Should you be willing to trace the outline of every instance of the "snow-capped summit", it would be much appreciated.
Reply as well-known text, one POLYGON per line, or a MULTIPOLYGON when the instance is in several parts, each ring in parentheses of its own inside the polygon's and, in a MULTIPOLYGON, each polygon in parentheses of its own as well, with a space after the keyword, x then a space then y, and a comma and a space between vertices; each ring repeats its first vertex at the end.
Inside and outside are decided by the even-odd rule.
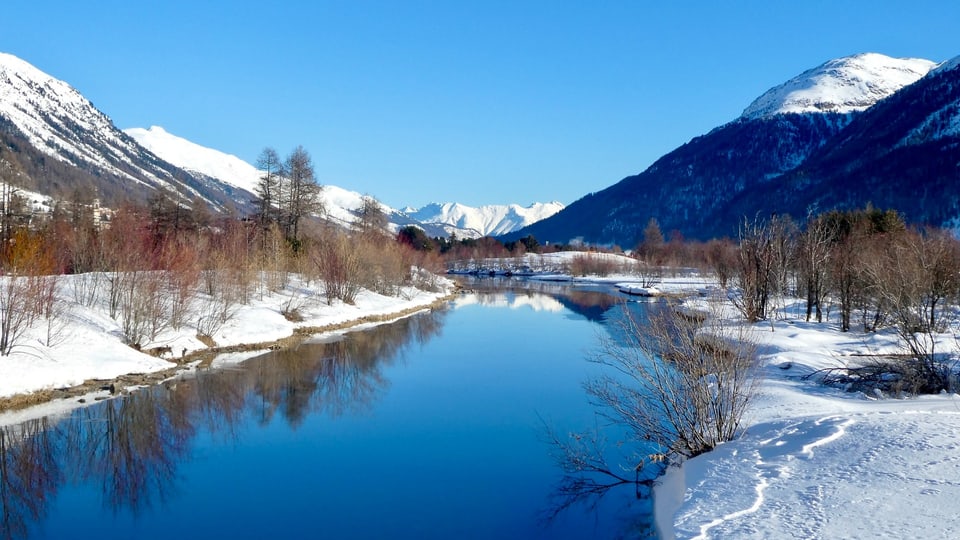
POLYGON ((415 210, 408 209, 404 212, 412 218, 426 224, 448 225, 448 232, 454 232, 461 237, 497 236, 509 233, 551 216, 563 209, 564 204, 557 202, 535 203, 525 207, 516 204, 502 205, 488 205, 477 207, 472 207, 457 203, 434 203, 415 210))
POLYGON ((921 78, 937 65, 932 61, 915 58, 892 58, 878 53, 865 53, 831 60, 771 89, 759 97, 744 110, 742 118, 753 119, 788 113, 846 113, 863 110, 921 78))
POLYGON ((261 174, 254 166, 233 155, 199 145, 184 138, 172 134, 159 126, 152 126, 148 129, 140 128, 123 129, 125 133, 133 138, 141 145, 161 158, 186 170, 196 172, 211 177, 253 193, 261 174))

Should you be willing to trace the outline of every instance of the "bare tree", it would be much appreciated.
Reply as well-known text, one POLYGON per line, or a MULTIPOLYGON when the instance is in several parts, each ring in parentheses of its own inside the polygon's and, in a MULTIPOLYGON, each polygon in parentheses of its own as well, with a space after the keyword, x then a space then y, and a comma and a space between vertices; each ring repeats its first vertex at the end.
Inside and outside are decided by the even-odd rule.
POLYGON ((278 223, 282 221, 280 214, 283 204, 281 197, 283 176, 283 163, 275 149, 268 147, 263 149, 257 161, 257 167, 262 174, 256 186, 255 191, 259 200, 258 217, 262 228, 266 229, 271 220, 278 223))
POLYGON ((814 310, 817 322, 823 322, 823 304, 829 290, 827 278, 831 243, 834 239, 834 234, 827 221, 820 216, 809 218, 806 229, 800 237, 797 260, 807 299, 806 306, 806 321, 810 320, 814 310))
POLYGON ((732 300, 750 323, 766 319, 768 306, 775 282, 775 263, 774 238, 771 228, 765 223, 758 220, 751 222, 745 219, 739 231, 740 238, 735 278, 741 294, 732 300))
POLYGON ((387 216, 379 202, 374 198, 370 196, 363 196, 361 208, 357 211, 357 218, 354 222, 354 228, 363 235, 370 236, 376 236, 385 239, 388 232, 388 221, 387 216))
POLYGON ((668 456, 694 457, 740 435, 743 429, 743 417, 755 394, 760 377, 756 354, 756 338, 750 327, 726 321, 716 313, 703 318, 681 313, 676 304, 664 303, 654 308, 645 321, 638 321, 626 308, 622 320, 622 344, 610 338, 603 340, 597 362, 613 368, 614 372, 588 382, 586 386, 588 392, 611 420, 628 428, 637 440, 653 441, 668 456))
POLYGON ((952 363, 939 356, 937 346, 937 335, 947 330, 956 319, 955 311, 946 305, 947 299, 955 296, 960 288, 960 276, 957 269, 960 265, 960 244, 949 232, 933 231, 926 234, 914 232, 898 235, 879 256, 882 263, 870 267, 871 278, 876 284, 878 300, 884 302, 891 314, 899 336, 915 362, 915 376, 919 382, 914 390, 921 392, 935 392, 949 388, 952 371, 952 363))
POLYGON ((316 182, 314 169, 310 155, 302 146, 298 146, 287 158, 285 170, 288 176, 287 205, 287 213, 285 227, 285 231, 288 238, 295 243, 300 242, 300 223, 303 218, 312 214, 319 214, 323 212, 323 204, 320 198, 321 186, 316 182))

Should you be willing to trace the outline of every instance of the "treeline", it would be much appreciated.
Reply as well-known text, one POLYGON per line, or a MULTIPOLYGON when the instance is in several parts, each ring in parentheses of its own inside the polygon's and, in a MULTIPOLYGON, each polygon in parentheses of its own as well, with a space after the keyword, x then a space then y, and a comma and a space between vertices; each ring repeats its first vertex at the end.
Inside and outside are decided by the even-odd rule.
MULTIPOLYGON (((865 209, 827 212, 812 216, 800 225, 787 216, 775 216, 765 220, 743 220, 737 241, 715 241, 700 245, 699 253, 705 268, 717 276, 723 288, 731 287, 731 300, 749 322, 767 320, 784 311, 781 302, 787 298, 802 298, 805 320, 821 322, 834 313, 841 331, 873 332, 892 327, 910 352, 905 362, 876 368, 876 376, 890 376, 884 370, 894 369, 899 382, 912 392, 935 392, 950 388, 954 364, 944 347, 944 338, 955 339, 944 332, 955 330, 957 306, 960 301, 960 242, 949 230, 909 227, 897 212, 869 207, 865 209)), ((637 255, 658 252, 644 237, 637 255)))
MULTIPOLYGON (((126 203, 113 211, 109 224, 97 224, 88 204, 59 203, 46 220, 29 222, 3 218, 0 263, 5 278, 0 281, 0 354, 8 356, 26 332, 46 328, 45 346, 56 345, 63 325, 64 300, 100 310, 118 323, 127 342, 135 348, 146 347, 167 330, 195 329, 198 338, 207 341, 233 314, 238 306, 288 288, 295 279, 299 285, 282 307, 285 316, 294 320, 312 295, 329 302, 353 303, 362 288, 392 296, 403 294, 404 287, 435 288, 434 274, 421 269, 436 271, 442 269, 430 254, 416 252, 390 234, 376 215, 379 207, 373 200, 352 226, 334 225, 316 217, 317 207, 309 205, 320 189, 308 171, 303 178, 314 187, 299 186, 294 193, 277 188, 277 205, 264 205, 262 214, 247 218, 211 213, 204 204, 186 202, 173 193, 157 192, 147 204, 126 203)), ((294 156, 307 155, 299 147, 294 156)))
POLYGON ((585 253, 572 259, 565 271, 578 275, 605 275, 615 273, 633 273, 645 286, 657 283, 664 273, 690 267, 713 275, 745 318, 751 322, 770 319, 784 312, 786 298, 798 298, 805 301, 794 303, 807 321, 821 322, 832 317, 843 331, 873 332, 887 328, 894 329, 908 348, 909 356, 916 360, 910 375, 912 391, 936 391, 949 387, 952 370, 943 361, 944 339, 955 340, 944 332, 955 326, 960 302, 960 241, 950 231, 934 228, 909 226, 896 211, 867 207, 862 209, 824 212, 797 224, 789 215, 742 221, 737 239, 716 239, 704 242, 687 240, 675 232, 666 237, 653 218, 647 223, 640 243, 627 253, 618 247, 558 246, 542 247, 532 236, 507 245, 489 237, 475 240, 427 239, 419 229, 408 228, 401 231, 401 240, 417 249, 442 252, 449 268, 468 268, 485 260, 507 261, 525 253, 575 249, 585 253), (611 258, 591 256, 596 250, 630 255, 636 261, 627 268, 611 258))

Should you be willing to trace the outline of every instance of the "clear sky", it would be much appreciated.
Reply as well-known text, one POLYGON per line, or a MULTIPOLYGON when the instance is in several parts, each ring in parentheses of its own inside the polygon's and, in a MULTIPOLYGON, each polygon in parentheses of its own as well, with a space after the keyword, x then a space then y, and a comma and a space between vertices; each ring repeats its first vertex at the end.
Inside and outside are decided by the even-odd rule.
POLYGON ((299 143, 312 154, 319 181, 372 195, 394 207, 449 201, 477 205, 557 200, 566 204, 641 171, 662 155, 694 137, 731 120, 765 90, 830 59, 865 51, 942 61, 960 54, 960 1, 930 1, 626 1, 444 0, 256 2, 96 0, 92 1, 7 0, 1 9, 0 51, 11 53, 77 88, 121 128, 161 125, 169 132, 253 162, 264 147, 273 146, 284 156, 299 143))

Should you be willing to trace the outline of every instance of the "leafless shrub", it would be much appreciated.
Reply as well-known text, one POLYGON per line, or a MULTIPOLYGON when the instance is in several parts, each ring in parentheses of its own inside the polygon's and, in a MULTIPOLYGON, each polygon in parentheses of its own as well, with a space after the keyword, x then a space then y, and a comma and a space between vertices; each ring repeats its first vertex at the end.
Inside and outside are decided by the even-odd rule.
POLYGON ((616 270, 617 265, 614 261, 607 257, 600 255, 588 253, 582 253, 571 258, 569 265, 569 272, 575 276, 584 276, 593 275, 603 277, 610 275, 616 270))
POLYGON ((29 327, 32 317, 29 307, 30 300, 28 295, 29 289, 25 278, 14 274, 10 274, 0 278, 0 355, 6 356, 10 354, 14 346, 18 344, 23 335, 29 327))
POLYGON ((169 325, 169 300, 164 285, 165 277, 163 272, 134 271, 125 273, 124 280, 125 287, 121 291, 118 311, 121 328, 127 340, 135 346, 141 346, 147 341, 153 339, 169 325))
POLYGON ((356 279, 362 287, 380 294, 391 296, 397 296, 402 286, 410 282, 410 264, 405 255, 407 248, 389 238, 368 233, 351 235, 350 241, 359 263, 356 279))
POLYGON ((336 300, 349 304, 353 304, 361 288, 360 284, 356 280, 362 269, 362 262, 357 252, 353 249, 346 235, 329 232, 321 241, 319 246, 314 246, 311 250, 311 256, 320 277, 324 283, 325 294, 328 304, 336 300))
POLYGON ((900 339, 917 365, 909 367, 924 381, 916 386, 923 392, 936 392, 949 389, 955 362, 937 349, 938 336, 956 325, 956 311, 948 306, 948 302, 955 297, 960 287, 960 275, 957 270, 960 265, 960 242, 946 231, 933 231, 926 234, 914 232, 898 235, 878 257, 878 263, 867 268, 875 287, 877 302, 882 302, 892 319, 900 339))
POLYGON ((73 299, 80 305, 86 307, 91 307, 98 301, 104 276, 102 272, 87 272, 87 273, 75 275, 70 282, 73 284, 73 299))
POLYGON ((783 290, 789 254, 793 251, 789 246, 795 227, 790 219, 776 216, 767 222, 756 220, 752 222, 745 220, 740 229, 740 240, 734 277, 736 283, 740 290, 740 295, 730 298, 749 322, 767 319, 769 306, 772 298, 777 292, 783 290))
POLYGON ((693 318, 677 316, 677 305, 665 302, 654 308, 646 320, 639 321, 625 308, 620 336, 626 341, 620 344, 611 338, 603 340, 600 353, 595 361, 612 368, 613 372, 588 382, 586 386, 588 392, 611 420, 626 427, 637 440, 653 441, 669 456, 693 457, 710 450, 720 443, 734 439, 741 433, 743 416, 755 394, 760 375, 756 358, 756 338, 748 326, 733 324, 714 314, 701 325, 693 318))

